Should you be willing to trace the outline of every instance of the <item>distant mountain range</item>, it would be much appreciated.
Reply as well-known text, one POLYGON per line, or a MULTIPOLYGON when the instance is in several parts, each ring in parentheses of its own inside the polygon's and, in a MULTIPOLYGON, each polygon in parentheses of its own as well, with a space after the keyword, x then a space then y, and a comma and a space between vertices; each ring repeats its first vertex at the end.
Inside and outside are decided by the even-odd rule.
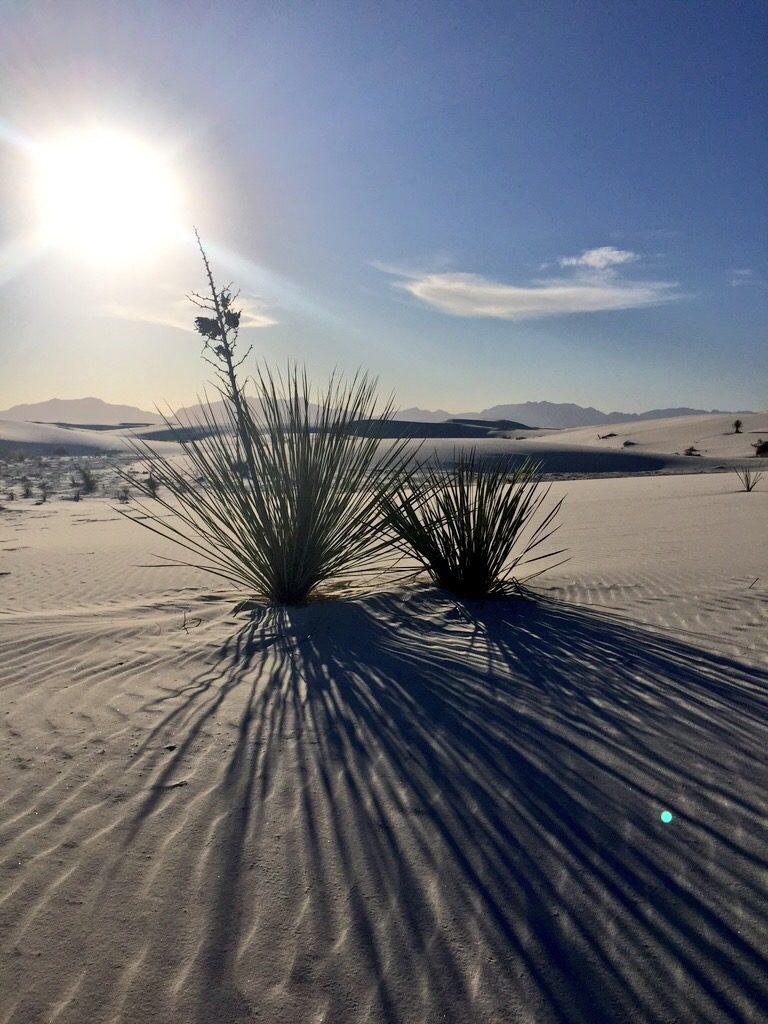
POLYGON ((642 413, 604 412, 592 407, 584 407, 569 403, 552 403, 544 401, 497 405, 478 412, 451 413, 444 410, 426 410, 415 407, 400 410, 395 417, 400 420, 435 423, 451 420, 511 420, 526 424, 531 427, 566 428, 694 415, 715 414, 727 415, 748 414, 749 410, 730 411, 697 409, 685 407, 650 410, 642 413))
MULTIPOLYGON (((569 403, 552 403, 544 401, 498 405, 476 412, 452 413, 445 410, 427 410, 416 407, 401 410, 395 415, 396 420, 424 423, 442 423, 449 420, 460 421, 495 421, 506 420, 532 427, 564 428, 707 414, 736 415, 748 414, 749 410, 728 411, 696 409, 687 407, 656 409, 640 413, 606 412, 569 403)), ((160 424, 163 419, 156 413, 148 412, 132 406, 109 403, 97 398, 90 397, 81 399, 53 399, 44 402, 15 406, 0 413, 0 420, 25 421, 87 425, 160 424)), ((176 411, 185 419, 189 416, 196 418, 200 409, 198 405, 176 411)))
POLYGON ((53 399, 38 403, 16 405, 6 410, 0 412, 0 420, 23 421, 85 425, 155 424, 162 422, 162 418, 155 413, 151 413, 132 406, 108 403, 98 398, 88 397, 80 399, 53 399))

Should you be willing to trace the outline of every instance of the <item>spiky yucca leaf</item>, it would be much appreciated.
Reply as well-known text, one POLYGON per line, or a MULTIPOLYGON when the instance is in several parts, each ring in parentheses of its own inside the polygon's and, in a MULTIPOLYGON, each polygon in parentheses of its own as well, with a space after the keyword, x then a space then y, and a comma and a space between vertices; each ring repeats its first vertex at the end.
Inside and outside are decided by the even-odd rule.
POLYGON ((757 472, 747 465, 740 468, 735 468, 735 472, 742 485, 744 491, 749 492, 753 491, 757 486, 762 478, 763 473, 757 472))
MULTIPOLYGON (((549 493, 549 487, 541 487, 541 465, 527 460, 519 465, 512 457, 500 460, 490 467, 483 468, 474 448, 455 456, 455 464, 449 469, 437 457, 422 467, 419 480, 397 485, 394 493, 382 495, 382 506, 386 523, 397 537, 399 546, 417 559, 438 585, 462 597, 483 598, 522 590, 518 571, 525 565, 556 557, 562 550, 540 554, 539 549, 559 527, 552 525, 562 505, 562 498, 535 524, 537 516, 549 493)), ((552 566, 551 564, 525 576, 529 580, 552 566)))
POLYGON ((277 604, 304 604, 321 583, 355 573, 385 548, 380 497, 408 480, 408 439, 393 445, 379 457, 380 440, 372 436, 354 436, 348 428, 358 420, 392 417, 392 401, 377 413, 376 383, 360 373, 347 383, 334 376, 312 406, 310 386, 305 373, 290 367, 286 377, 263 367, 256 376, 256 403, 236 409, 225 401, 224 423, 218 420, 209 401, 204 402, 198 436, 166 419, 167 426, 176 435, 190 469, 186 472, 175 459, 161 455, 149 445, 138 442, 135 450, 150 461, 153 480, 164 489, 154 496, 141 478, 133 482, 146 496, 155 498, 152 509, 145 505, 129 517, 181 545, 197 557, 195 564, 277 604), (204 478, 204 488, 190 486, 191 478, 204 478), (250 453, 247 465, 240 456, 243 451, 250 453))

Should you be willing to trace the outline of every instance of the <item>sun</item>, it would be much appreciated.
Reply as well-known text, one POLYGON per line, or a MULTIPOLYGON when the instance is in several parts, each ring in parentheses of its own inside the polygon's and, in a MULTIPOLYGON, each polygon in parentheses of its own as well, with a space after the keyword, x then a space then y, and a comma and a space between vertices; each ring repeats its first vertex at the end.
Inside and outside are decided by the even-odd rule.
POLYGON ((179 229, 179 188, 169 161, 163 154, 131 136, 120 132, 95 129, 62 136, 35 148, 36 174, 35 185, 40 234, 43 241, 90 260, 110 263, 130 261, 153 252, 169 241, 179 229))

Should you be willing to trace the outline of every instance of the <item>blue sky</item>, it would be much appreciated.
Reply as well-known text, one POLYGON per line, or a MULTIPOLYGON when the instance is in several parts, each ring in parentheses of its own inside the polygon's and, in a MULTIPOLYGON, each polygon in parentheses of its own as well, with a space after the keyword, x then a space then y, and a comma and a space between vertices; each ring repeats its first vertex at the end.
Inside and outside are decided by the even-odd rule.
POLYGON ((0 302, 0 405, 89 394, 148 407, 191 402, 206 377, 183 294, 204 284, 189 233, 123 264, 81 259, 77 246, 31 246, 30 148, 56 134, 96 124, 126 132, 165 153, 180 188, 180 220, 199 225, 220 279, 240 285, 252 318, 243 338, 268 360, 300 359, 321 379, 334 367, 371 369, 402 404, 464 411, 503 402, 547 399, 629 411, 669 405, 765 409, 768 374, 767 89, 763 65, 768 9, 763 2, 667 2, 343 3, 41 3, 0 1, 0 302))

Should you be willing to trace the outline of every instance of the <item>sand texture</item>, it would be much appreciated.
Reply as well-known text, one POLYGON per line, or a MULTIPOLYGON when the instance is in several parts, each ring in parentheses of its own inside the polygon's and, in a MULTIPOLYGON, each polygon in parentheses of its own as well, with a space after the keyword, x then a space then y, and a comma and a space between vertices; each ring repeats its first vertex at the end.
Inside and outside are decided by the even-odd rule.
POLYGON ((8 504, 0 517, 0 932, 2 1024, 225 1024, 512 1022, 516 1024, 758 1023, 768 1008, 768 637, 768 486, 746 495, 731 474, 556 482, 552 496, 566 494, 561 535, 573 559, 540 581, 538 601, 457 603, 421 582, 335 596, 298 610, 233 614, 236 596, 196 570, 158 565, 161 540, 119 517, 106 499, 8 504))

